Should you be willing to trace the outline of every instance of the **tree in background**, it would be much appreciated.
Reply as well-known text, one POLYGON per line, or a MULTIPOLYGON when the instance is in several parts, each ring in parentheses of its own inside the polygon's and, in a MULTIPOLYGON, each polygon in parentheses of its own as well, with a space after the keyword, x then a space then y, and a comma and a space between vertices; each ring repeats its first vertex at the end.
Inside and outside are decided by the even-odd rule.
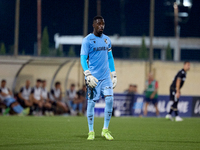
POLYGON ((6 54, 6 50, 5 45, 4 43, 1 43, 0 51, 0 55, 5 55, 6 54))
POLYGON ((67 56, 70 57, 75 57, 76 56, 74 48, 74 46, 70 46, 67 56))
POLYGON ((143 36, 142 40, 142 44, 139 50, 139 58, 142 59, 147 59, 148 57, 148 53, 145 42, 145 36, 143 36))
POLYGON ((166 49, 166 54, 167 60, 172 60, 171 47, 169 42, 166 49))
POLYGON ((49 36, 47 26, 46 26, 43 31, 42 38, 41 53, 42 56, 48 56, 49 54, 49 36))

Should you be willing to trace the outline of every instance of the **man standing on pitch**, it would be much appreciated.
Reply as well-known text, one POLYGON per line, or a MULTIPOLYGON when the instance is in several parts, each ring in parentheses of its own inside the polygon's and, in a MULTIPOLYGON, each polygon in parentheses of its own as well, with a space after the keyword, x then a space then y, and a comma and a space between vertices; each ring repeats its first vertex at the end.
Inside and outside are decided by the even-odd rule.
POLYGON ((113 105, 113 88, 115 88, 117 83, 117 78, 115 70, 114 61, 111 48, 111 41, 109 37, 104 34, 103 35, 104 26, 105 28, 105 23, 103 17, 99 16, 97 16, 93 18, 93 33, 91 33, 84 38, 82 43, 80 56, 81 54, 81 64, 84 71, 84 74, 86 78, 87 88, 87 98, 88 102, 87 107, 87 115, 89 131, 87 140, 94 140, 95 136, 94 129, 93 130, 94 118, 94 111, 95 103, 100 97, 102 95, 104 96, 106 105, 105 107, 104 114, 105 114, 104 119, 104 127, 103 127, 101 135, 105 137, 108 140, 113 140, 113 138, 110 134, 110 132, 108 129, 109 123, 112 115, 113 105), (110 75, 110 71, 112 75, 112 81, 110 75), (88 59, 88 63, 87 65, 87 61, 88 59))
POLYGON ((181 93, 180 90, 182 87, 186 79, 186 72, 189 71, 190 67, 190 62, 186 61, 185 63, 184 61, 184 65, 183 69, 180 70, 176 75, 170 87, 170 100, 174 101, 173 102, 173 104, 172 104, 169 112, 166 116, 166 119, 169 119, 173 121, 173 119, 171 115, 174 110, 175 114, 175 121, 183 121, 183 120, 178 114, 178 109, 177 107, 181 93))

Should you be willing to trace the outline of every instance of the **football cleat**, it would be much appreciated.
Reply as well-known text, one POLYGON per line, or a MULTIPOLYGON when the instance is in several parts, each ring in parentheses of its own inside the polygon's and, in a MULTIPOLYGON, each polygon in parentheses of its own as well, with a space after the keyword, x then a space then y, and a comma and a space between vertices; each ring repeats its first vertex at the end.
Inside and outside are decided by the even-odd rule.
POLYGON ((177 116, 176 115, 175 121, 178 122, 183 121, 183 119, 181 117, 177 116))
POLYGON ((92 132, 90 132, 89 131, 87 140, 94 140, 95 136, 95 134, 93 130, 92 132))
POLYGON ((167 114, 165 118, 168 120, 174 121, 173 120, 173 119, 171 115, 169 114, 167 114))
POLYGON ((113 140, 114 139, 111 135, 110 133, 112 133, 107 129, 102 129, 102 131, 101 136, 106 138, 108 140, 113 140))

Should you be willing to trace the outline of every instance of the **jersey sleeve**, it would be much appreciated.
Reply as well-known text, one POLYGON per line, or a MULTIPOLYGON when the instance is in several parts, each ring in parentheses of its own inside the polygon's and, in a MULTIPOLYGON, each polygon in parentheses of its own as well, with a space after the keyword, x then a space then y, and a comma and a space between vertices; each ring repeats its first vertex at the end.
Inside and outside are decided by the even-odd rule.
POLYGON ((20 93, 24 92, 23 91, 23 86, 20 90, 20 93))
POLYGON ((84 55, 88 56, 89 50, 89 40, 88 42, 87 38, 84 38, 82 42, 81 48, 81 52, 80 55, 84 55))
POLYGON ((31 93, 32 95, 34 92, 34 88, 32 88, 31 93))
POLYGON ((178 78, 182 79, 183 77, 183 75, 181 71, 177 74, 177 78, 178 78))
POLYGON ((109 43, 108 46, 108 51, 111 51, 112 50, 112 46, 110 38, 108 38, 109 43))
POLYGON ((54 91, 55 90, 51 89, 51 94, 54 95, 54 91))
POLYGON ((158 81, 156 81, 155 86, 156 89, 158 89, 158 81))

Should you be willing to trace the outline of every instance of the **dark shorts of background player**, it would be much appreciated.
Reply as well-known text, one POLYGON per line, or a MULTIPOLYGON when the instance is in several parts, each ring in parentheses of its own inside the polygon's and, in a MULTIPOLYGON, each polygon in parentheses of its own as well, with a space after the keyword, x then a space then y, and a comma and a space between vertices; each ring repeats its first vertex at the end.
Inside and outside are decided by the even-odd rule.
POLYGON ((29 106, 26 106, 25 101, 19 98, 17 100, 19 103, 23 108, 27 108, 29 106))
POLYGON ((53 106, 57 106, 57 102, 53 101, 50 101, 50 102, 53 106))
POLYGON ((145 97, 145 102, 150 103, 150 101, 153 105, 157 105, 158 101, 158 99, 156 98, 152 99, 145 97))
POLYGON ((176 99, 175 94, 176 96, 176 90, 171 88, 170 89, 170 101, 178 102, 179 100, 180 99, 176 99))

